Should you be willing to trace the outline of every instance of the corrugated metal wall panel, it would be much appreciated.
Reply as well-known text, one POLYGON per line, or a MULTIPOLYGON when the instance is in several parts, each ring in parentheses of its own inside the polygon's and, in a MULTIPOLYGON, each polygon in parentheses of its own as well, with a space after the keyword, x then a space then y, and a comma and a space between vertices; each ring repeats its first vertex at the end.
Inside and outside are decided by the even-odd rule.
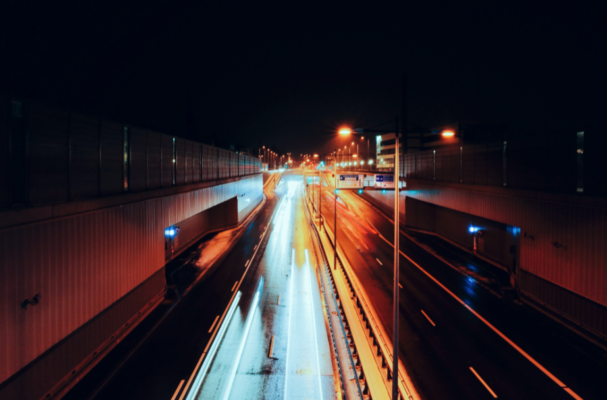
POLYGON ((161 134, 147 130, 147 166, 148 170, 147 174, 148 184, 148 188, 152 189, 161 187, 161 177, 162 173, 161 166, 161 134))
POLYGON ((129 190, 134 191, 146 190, 148 177, 147 176, 148 171, 147 162, 147 132, 141 128, 132 127, 129 131, 130 164, 129 169, 129 190))
POLYGON ((197 143, 192 143, 192 182, 201 182, 201 145, 197 143))
POLYGON ((603 336, 607 336, 607 308, 582 296, 580 296, 548 281, 540 277, 523 270, 517 280, 520 288, 525 294, 529 295, 535 300, 563 314, 585 328, 603 336))
POLYGON ((490 186, 503 186, 503 142, 493 142, 486 145, 486 169, 487 179, 486 184, 490 186))
POLYGON ((186 181, 186 173, 185 175, 187 159, 186 158, 186 140, 179 138, 175 138, 176 152, 176 159, 175 164, 176 168, 175 183, 177 185, 183 185, 186 181))
POLYGON ((525 151, 526 174, 525 181, 525 188, 531 190, 538 190, 543 191, 548 189, 546 171, 548 167, 545 162, 545 161, 549 156, 548 146, 544 145, 543 141, 534 138, 526 140, 524 151, 525 151))
POLYGON ((461 179, 463 184, 464 183, 470 184, 474 183, 474 174, 475 168, 474 161, 474 145, 470 144, 462 145, 463 149, 462 154, 462 174, 461 179))
POLYGON ((9 127, 8 125, 10 110, 8 99, 0 93, 0 171, 5 171, 5 173, 0 173, 0 209, 9 206, 9 127))
POLYGON ((224 149, 219 149, 218 152, 219 169, 219 174, 218 178, 222 178, 221 179, 230 177, 229 176, 229 161, 227 157, 227 153, 224 149))
POLYGON ((162 158, 161 162, 162 172, 161 187, 169 187, 173 185, 173 170, 174 166, 173 159, 173 137, 169 136, 170 135, 161 134, 161 150, 162 158))
POLYGON ((123 192, 124 154, 124 126, 117 123, 106 121, 101 121, 100 126, 101 159, 100 178, 100 187, 102 195, 116 194, 123 192))
POLYGON ((10 204, 9 191, 9 143, 9 120, 10 110, 8 98, 0 94, 0 171, 5 171, 5 173, 0 174, 0 208, 5 208, 10 204))
POLYGON ((604 245, 607 240, 605 228, 607 224, 607 209, 565 204, 507 196, 502 196, 429 186, 425 190, 423 184, 414 184, 408 193, 410 197, 509 225, 520 227, 521 231, 520 246, 520 267, 547 280, 599 303, 607 306, 607 292, 603 288, 607 286, 607 249, 604 245), (556 248, 554 242, 565 246, 556 248))
POLYGON ((516 139, 507 141, 506 155, 507 171, 507 184, 506 186, 514 188, 526 188, 526 157, 525 142, 520 139, 516 139))
POLYGON ((580 131, 583 132, 583 166, 584 176, 583 181, 584 193, 598 195, 607 195, 607 175, 605 171, 607 168, 607 159, 604 155, 604 152, 607 147, 607 135, 604 134, 604 128, 599 129, 595 129, 580 131))
MULTIPOLYGON (((164 264, 164 228, 233 198, 242 193, 247 194, 238 205, 239 211, 250 205, 244 198, 258 199, 262 194, 262 182, 260 174, 237 181, 167 197, 138 202, 64 219, 0 231, 0 327, 0 347, 4 355, 0 359, 0 383, 4 380, 116 301, 158 271, 164 264), (40 305, 23 310, 18 306, 25 298, 30 298, 38 293, 42 294, 40 305)), ((124 318, 131 317, 130 311, 125 311, 124 318)))
POLYGON ((487 185, 487 145, 483 143, 474 144, 473 148, 474 166, 473 182, 477 185, 487 185))
POLYGON ((574 131, 566 135, 560 134, 548 139, 544 142, 548 149, 547 157, 544 158, 544 166, 543 170, 546 176, 546 182, 548 189, 552 191, 576 193, 577 181, 577 165, 576 136, 574 131))
POLYGON ((443 176, 443 155, 444 149, 436 149, 435 152, 434 156, 435 160, 435 180, 438 181, 444 181, 443 176))
POLYGON ((99 191, 100 150, 99 147, 99 120, 95 118, 87 117, 76 114, 70 114, 70 121, 71 160, 70 165, 70 198, 75 199, 99 196, 99 191))
POLYGON ((211 180, 213 176, 212 174, 213 168, 213 155, 211 147, 203 144, 203 181, 211 180))
POLYGON ((448 148, 449 152, 449 182, 460 183, 460 146, 451 146, 448 148))
POLYGON ((69 155, 68 141, 69 117, 67 113, 45 107, 33 103, 29 105, 28 118, 29 144, 28 166, 29 202, 33 204, 44 204, 69 200, 68 185, 69 175, 68 171, 69 155))
POLYGON ((189 141, 185 141, 185 183, 193 183, 193 142, 189 141))

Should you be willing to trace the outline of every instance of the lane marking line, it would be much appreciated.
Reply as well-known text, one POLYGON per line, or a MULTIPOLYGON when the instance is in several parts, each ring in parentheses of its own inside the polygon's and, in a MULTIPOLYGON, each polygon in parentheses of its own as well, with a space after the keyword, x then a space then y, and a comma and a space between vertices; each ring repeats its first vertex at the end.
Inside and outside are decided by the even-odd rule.
POLYGON ((383 264, 377 257, 376 260, 379 264, 383 266, 383 264))
POLYGON ((260 240, 263 236, 263 232, 260 236, 260 240))
POLYGON ((436 326, 435 324, 423 310, 420 310, 421 312, 427 319, 432 325, 432 326, 436 326))
POLYGON ((238 281, 236 281, 231 290, 232 293, 236 287, 238 283, 238 281))
POLYGON ((185 381, 186 380, 181 380, 171 400, 175 400, 180 391, 181 388, 185 381))
POLYGON ((218 317, 217 315, 211 327, 208 332, 209 333, 210 333, 214 330, 213 329, 219 318, 219 314, 218 317))
POLYGON ((250 260, 246 260, 248 261, 245 263, 245 268, 248 268, 250 260))
POLYGON ((494 398, 496 398, 498 397, 488 385, 480 376, 472 367, 469 367, 472 372, 491 394, 494 398))
MULTIPOLYGON (((532 357, 484 318, 461 299, 435 278, 404 253, 403 251, 399 250, 400 253, 410 262, 445 291, 474 315, 510 345, 554 382, 559 386, 567 391, 570 395, 579 400, 583 399, 571 390, 566 390, 569 388, 532 357)), ((380 234, 379 236, 385 241, 393 247, 393 244, 380 234)))
POLYGON ((243 352, 254 317, 258 307, 260 297, 264 282, 263 276, 261 276, 253 299, 246 319, 243 336, 240 341, 236 356, 236 359, 231 368, 226 389, 223 396, 223 400, 228 400, 232 389, 237 370, 238 370, 243 352))
POLYGON ((268 358, 272 358, 273 353, 273 349, 275 336, 273 335, 272 334, 270 346, 268 357, 268 358))
POLYGON ((574 392, 569 387, 565 387, 564 390, 577 400, 584 400, 574 392))
POLYGON ((254 250, 256 250, 258 245, 255 245, 254 248, 254 250))
MULTIPOLYGON (((201 371, 198 369, 202 366, 204 368, 203 361, 206 361, 205 358, 210 347, 214 357, 213 347, 215 337, 218 332, 214 332, 211 338, 207 344, 197 364, 189 378, 179 400, 183 400, 184 397, 188 392, 194 382, 197 391, 199 389, 201 382, 197 382, 200 380, 195 379, 201 371)), ((238 290, 232 294, 232 296, 227 306, 222 315, 221 321, 223 321, 226 315, 230 310, 235 302, 235 299, 239 300, 241 295, 238 290)), ((279 204, 275 208, 271 217, 270 218, 270 222, 275 219, 277 214, 276 212, 278 207, 284 202, 284 198, 279 200, 279 204)), ((248 271, 248 266, 243 273, 238 285, 237 289, 239 289, 248 271)), ((265 231, 261 234, 262 241, 267 231, 267 225, 265 231)), ((254 252, 252 259, 254 259, 259 249, 254 252)), ((193 394, 189 394, 188 399, 192 398, 193 394)), ((230 319, 233 312, 229 316, 230 319)), ((202 374, 205 375, 206 371, 202 374)))

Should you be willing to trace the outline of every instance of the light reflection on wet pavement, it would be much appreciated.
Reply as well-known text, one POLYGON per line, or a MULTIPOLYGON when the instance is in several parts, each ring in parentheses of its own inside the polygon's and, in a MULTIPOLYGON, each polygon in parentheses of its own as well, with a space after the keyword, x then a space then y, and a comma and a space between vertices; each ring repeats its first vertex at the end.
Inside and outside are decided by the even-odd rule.
POLYGON ((278 399, 335 399, 335 380, 316 272, 317 263, 311 250, 312 246, 302 203, 303 180, 301 175, 284 175, 285 184, 281 185, 275 190, 280 202, 268 231, 270 235, 264 252, 258 267, 254 265, 249 273, 253 288, 241 287, 243 297, 229 325, 225 336, 196 399, 253 399, 257 398, 278 399), (263 276, 265 283, 257 308, 251 309, 252 299, 259 276, 263 276), (271 358, 269 353, 272 335, 274 339, 271 358), (251 318, 250 329, 246 330, 247 318, 251 318), (239 349, 244 339, 244 347, 240 358, 239 349))

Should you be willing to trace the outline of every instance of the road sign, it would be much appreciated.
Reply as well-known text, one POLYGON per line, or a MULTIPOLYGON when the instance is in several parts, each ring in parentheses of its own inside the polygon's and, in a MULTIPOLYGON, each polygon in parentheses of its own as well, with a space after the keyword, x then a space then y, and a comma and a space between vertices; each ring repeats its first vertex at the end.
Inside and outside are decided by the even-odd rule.
POLYGON ((378 188, 389 188, 394 189, 394 175, 390 174, 376 174, 375 177, 375 187, 378 188))
POLYGON ((359 174, 337 174, 338 177, 337 182, 337 189, 355 189, 363 187, 363 176, 359 174))

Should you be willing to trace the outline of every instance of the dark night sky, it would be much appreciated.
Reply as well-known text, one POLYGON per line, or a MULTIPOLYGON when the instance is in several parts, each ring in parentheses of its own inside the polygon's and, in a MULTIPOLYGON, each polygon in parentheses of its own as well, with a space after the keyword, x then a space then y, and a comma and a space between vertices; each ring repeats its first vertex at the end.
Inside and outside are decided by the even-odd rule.
POLYGON ((98 4, 19 1, 0 5, 0 89, 200 141, 222 145, 237 144, 254 147, 271 143, 282 151, 303 152, 323 151, 336 127, 344 122, 363 127, 390 119, 400 110, 400 80, 404 71, 408 76, 409 121, 416 126, 431 127, 457 121, 473 123, 506 123, 515 132, 543 131, 561 127, 602 126, 606 108, 605 9, 580 2, 452 2, 380 3, 358 4, 270 3, 199 2, 196 7, 148 2, 130 6, 102 2, 98 4))

